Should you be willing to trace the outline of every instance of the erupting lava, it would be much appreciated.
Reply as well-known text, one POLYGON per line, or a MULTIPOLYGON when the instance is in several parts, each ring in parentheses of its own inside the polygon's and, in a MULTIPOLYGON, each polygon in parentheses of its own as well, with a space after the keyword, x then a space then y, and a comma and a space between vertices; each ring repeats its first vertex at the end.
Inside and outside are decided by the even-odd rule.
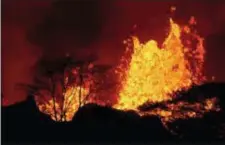
POLYGON ((135 110, 140 116, 150 115, 159 116, 164 126, 167 128, 167 122, 172 122, 178 119, 183 119, 201 117, 207 112, 214 111, 220 111, 216 98, 204 99, 199 102, 191 103, 186 100, 180 101, 175 101, 176 94, 181 91, 185 91, 194 85, 198 85, 202 83, 206 80, 202 73, 205 51, 203 45, 203 38, 200 37, 194 29, 194 25, 196 24, 194 17, 191 17, 188 25, 181 27, 170 18, 169 20, 170 24, 170 31, 163 43, 162 47, 160 48, 155 40, 150 40, 144 43, 140 43, 139 39, 133 36, 132 39, 129 39, 124 43, 128 45, 124 55, 121 60, 121 64, 116 68, 115 72, 119 77, 121 83, 119 87, 118 99, 118 103, 113 106, 115 108, 121 110, 135 110), (146 104, 157 106, 145 111, 139 108, 146 104))
POLYGON ((145 43, 140 43, 137 37, 132 37, 133 46, 133 50, 130 62, 125 59, 125 62, 121 63, 129 63, 127 70, 124 70, 122 65, 115 71, 120 74, 122 82, 122 86, 119 94, 119 98, 118 103, 113 107, 124 110, 131 109, 136 110, 138 106, 150 101, 152 103, 166 101, 172 99, 171 95, 175 92, 180 90, 189 88, 192 85, 201 83, 204 79, 202 72, 202 68, 204 57, 203 39, 191 30, 191 25, 195 25, 193 16, 190 22, 190 26, 185 26, 183 29, 170 18, 170 31, 161 48, 160 48, 155 40, 150 40, 145 43), (189 38, 190 40, 181 40, 189 38), (191 40, 195 40, 196 44, 192 41, 191 40))
MULTIPOLYGON (((119 65, 115 70, 115 72, 119 77, 120 84, 119 85, 118 102, 111 107, 121 110, 134 110, 141 115, 159 115, 163 123, 175 120, 179 118, 201 117, 205 112, 212 111, 218 111, 219 108, 215 105, 217 100, 215 98, 203 100, 192 104, 184 101, 176 102, 171 102, 176 96, 175 94, 180 91, 189 89, 192 85, 201 84, 206 79, 202 73, 205 51, 203 45, 203 38, 200 37, 194 29, 196 22, 193 16, 191 18, 188 25, 182 27, 177 24, 170 18, 170 30, 168 35, 164 41, 161 48, 155 40, 150 40, 144 43, 140 43, 139 39, 134 36, 126 41, 124 42, 128 45, 124 56, 123 56, 119 65), (153 104, 162 103, 160 104, 165 106, 163 108, 157 107, 147 111, 140 110, 140 107, 146 103, 153 104)), ((68 70, 72 75, 63 78, 65 82, 63 86, 64 90, 61 96, 61 100, 55 97, 55 92, 51 93, 39 92, 36 101, 40 111, 50 115, 53 120, 60 121, 71 121, 78 108, 86 103, 95 103, 101 105, 105 105, 105 102, 100 102, 91 97, 89 97, 91 84, 95 85, 90 79, 86 81, 76 76, 82 75, 78 73, 74 74, 72 70, 68 70), (42 95, 50 99, 48 101, 40 99, 42 95)), ((99 94, 94 94, 95 96, 99 94)))

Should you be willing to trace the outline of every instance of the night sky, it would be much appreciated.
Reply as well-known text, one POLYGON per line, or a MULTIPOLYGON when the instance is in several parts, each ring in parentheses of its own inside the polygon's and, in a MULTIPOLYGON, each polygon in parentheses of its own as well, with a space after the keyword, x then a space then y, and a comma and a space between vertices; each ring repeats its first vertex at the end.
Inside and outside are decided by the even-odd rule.
POLYGON ((122 41, 132 34, 137 34, 142 41, 150 39, 154 39, 160 42, 165 38, 168 27, 168 16, 170 16, 169 10, 172 5, 176 6, 177 10, 174 17, 176 21, 181 24, 185 24, 190 16, 195 16, 197 20, 197 24, 198 32, 205 38, 206 54, 204 72, 208 77, 215 76, 217 81, 225 81, 225 58, 225 2, 221 1, 208 2, 204 1, 199 2, 191 1, 165 1, 161 0, 160 2, 143 0, 91 0, 60 0, 2 0, 2 91, 4 96, 10 104, 20 101, 26 98, 26 92, 15 88, 15 84, 20 83, 32 83, 32 78, 35 73, 33 68, 40 59, 46 59, 53 60, 64 56, 68 53, 72 56, 78 59, 86 59, 92 55, 96 55, 100 58, 95 64, 117 64, 120 57, 124 49, 122 41))

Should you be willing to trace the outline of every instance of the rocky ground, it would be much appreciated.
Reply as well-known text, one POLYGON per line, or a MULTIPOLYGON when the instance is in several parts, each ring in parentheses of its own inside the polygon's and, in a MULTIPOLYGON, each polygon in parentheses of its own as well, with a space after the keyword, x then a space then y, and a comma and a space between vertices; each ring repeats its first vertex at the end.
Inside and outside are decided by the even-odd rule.
POLYGON ((14 105, 6 107, 2 107, 2 135, 3 143, 26 143, 33 142, 31 143, 56 142, 71 143, 88 142, 183 142, 199 142, 220 141, 224 140, 224 112, 216 113, 208 113, 203 118, 197 119, 178 120, 168 125, 168 126, 179 134, 173 134, 164 127, 158 117, 149 116, 141 117, 134 112, 130 111, 126 112, 113 109, 109 107, 104 107, 93 104, 88 104, 84 106, 76 113, 72 122, 62 123, 53 121, 47 116, 39 111, 32 97, 30 97, 24 102, 18 103, 14 105))

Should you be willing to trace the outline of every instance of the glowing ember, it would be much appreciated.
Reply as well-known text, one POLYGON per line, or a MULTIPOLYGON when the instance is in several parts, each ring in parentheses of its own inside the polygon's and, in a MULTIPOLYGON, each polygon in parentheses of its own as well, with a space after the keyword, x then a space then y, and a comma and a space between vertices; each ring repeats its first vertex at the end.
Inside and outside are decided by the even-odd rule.
POLYGON ((220 110, 219 106, 215 105, 217 104, 217 99, 215 98, 211 98, 213 99, 207 99, 201 102, 190 103, 182 101, 177 103, 165 104, 167 105, 163 108, 156 108, 146 112, 141 112, 139 113, 143 116, 148 115, 155 115, 160 116, 162 120, 164 123, 176 121, 174 120, 179 119, 183 119, 201 117, 205 114, 204 113, 211 111, 218 111, 220 110))
MULTIPOLYGON (((192 33, 191 28, 186 25, 183 29, 170 18, 170 31, 161 48, 160 48, 155 40, 150 40, 145 43, 140 43, 137 37, 132 37, 133 43, 133 54, 132 54, 128 69, 124 70, 121 65, 115 72, 124 74, 121 70, 125 71, 125 77, 122 78, 122 87, 119 94, 119 98, 118 102, 114 107, 118 109, 124 109, 122 110, 131 109, 136 110, 138 106, 139 106, 147 102, 159 102, 168 100, 172 99, 171 94, 182 89, 187 89, 193 84, 197 84, 201 82, 204 78, 202 75, 202 66, 204 59, 204 49, 202 44, 203 40, 196 33, 192 33), (186 36, 187 35, 193 38, 197 41, 195 49, 193 46, 192 41, 185 40, 190 45, 184 46, 182 39, 182 35, 186 36)), ((194 24, 194 18, 191 18, 190 25, 194 24)))

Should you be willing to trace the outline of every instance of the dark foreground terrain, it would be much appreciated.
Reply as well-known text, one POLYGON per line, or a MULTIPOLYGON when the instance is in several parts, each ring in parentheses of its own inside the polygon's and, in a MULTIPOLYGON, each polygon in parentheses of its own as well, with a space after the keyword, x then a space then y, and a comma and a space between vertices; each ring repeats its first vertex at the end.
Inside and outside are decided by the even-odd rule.
MULTIPOLYGON (((39 112, 33 99, 30 96, 27 101, 6 107, 2 107, 2 128, 3 126, 2 135, 3 143, 32 143, 55 142, 60 143, 97 142, 177 142, 205 142, 214 141, 219 142, 224 140, 223 136, 225 133, 224 128, 224 115, 223 111, 219 113, 208 113, 203 118, 199 119, 178 120, 170 125, 168 125, 179 133, 179 135, 171 134, 162 124, 158 117, 141 117, 132 111, 128 112, 119 111, 111 108, 98 106, 94 104, 88 104, 81 108, 76 114, 72 122, 64 123, 58 123, 53 121, 47 116, 39 112)), ((211 84, 199 87, 200 91, 206 91, 212 96, 216 93, 219 97, 223 96, 225 89, 224 84, 211 84), (210 89, 215 93, 210 94, 210 89), (207 90, 203 90, 205 86, 207 90)), ((189 89, 197 93, 198 87, 189 89)), ((222 102, 220 106, 224 106, 222 102)))

